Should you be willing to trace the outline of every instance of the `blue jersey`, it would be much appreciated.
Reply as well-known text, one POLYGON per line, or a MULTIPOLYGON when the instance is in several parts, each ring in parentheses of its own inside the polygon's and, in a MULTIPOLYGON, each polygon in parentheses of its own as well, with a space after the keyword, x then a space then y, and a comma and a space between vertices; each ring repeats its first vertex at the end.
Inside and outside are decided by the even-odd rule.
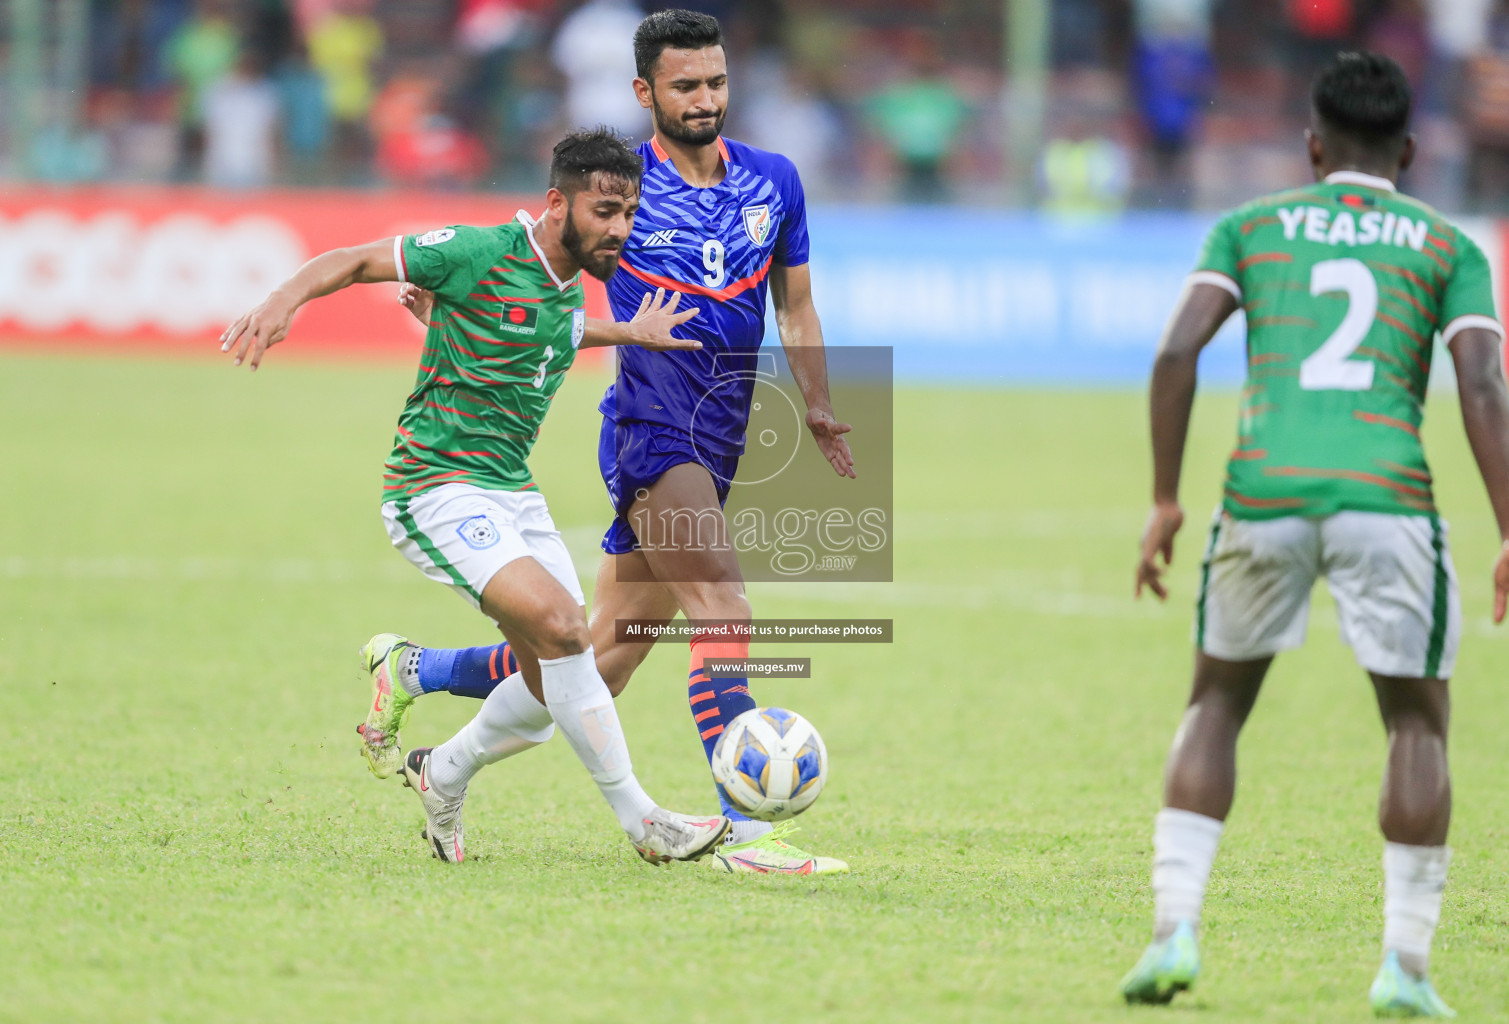
POLYGON ((807 263, 809 251, 803 191, 797 171, 789 159, 730 140, 717 141, 727 171, 721 183, 705 189, 689 186, 654 139, 638 147, 646 168, 641 189, 641 206, 607 292, 614 319, 629 320, 637 311, 644 294, 659 287, 682 294, 681 308, 696 306, 700 314, 676 330, 676 336, 700 339, 702 350, 654 352, 635 347, 620 347, 618 376, 602 400, 599 411, 615 421, 638 420, 670 426, 692 435, 698 444, 718 454, 742 454, 757 358, 764 334, 769 272, 773 264, 797 266, 807 263))

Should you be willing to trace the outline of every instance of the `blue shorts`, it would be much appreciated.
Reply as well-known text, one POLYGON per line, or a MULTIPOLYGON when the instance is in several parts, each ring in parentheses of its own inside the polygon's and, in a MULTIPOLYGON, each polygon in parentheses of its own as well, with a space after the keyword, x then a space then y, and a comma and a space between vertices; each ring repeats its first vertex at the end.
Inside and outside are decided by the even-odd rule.
POLYGON ((626 554, 638 548, 638 540, 626 517, 640 490, 647 489, 669 469, 684 462, 706 466, 712 476, 720 506, 726 501, 739 459, 739 455, 719 455, 696 444, 688 434, 664 425, 635 420, 616 421, 604 416, 599 445, 599 465, 616 517, 603 539, 602 549, 609 554, 626 554))

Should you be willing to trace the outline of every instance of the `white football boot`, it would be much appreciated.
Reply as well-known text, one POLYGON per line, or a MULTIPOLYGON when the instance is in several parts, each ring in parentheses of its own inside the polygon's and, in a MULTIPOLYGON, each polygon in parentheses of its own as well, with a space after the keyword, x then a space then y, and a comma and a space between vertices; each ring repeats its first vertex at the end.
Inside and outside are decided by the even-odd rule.
POLYGON ((657 865, 678 861, 696 861, 716 849, 730 828, 732 823, 725 817, 696 817, 669 811, 656 807, 643 820, 646 831, 644 839, 633 843, 634 848, 646 862, 657 865))
POLYGON ((422 803, 426 814, 426 826, 422 834, 428 842, 433 856, 448 863, 461 863, 464 859, 464 836, 461 813, 466 791, 452 801, 444 798, 430 785, 428 766, 433 748, 418 748, 410 751, 403 763, 404 784, 415 791, 422 803))

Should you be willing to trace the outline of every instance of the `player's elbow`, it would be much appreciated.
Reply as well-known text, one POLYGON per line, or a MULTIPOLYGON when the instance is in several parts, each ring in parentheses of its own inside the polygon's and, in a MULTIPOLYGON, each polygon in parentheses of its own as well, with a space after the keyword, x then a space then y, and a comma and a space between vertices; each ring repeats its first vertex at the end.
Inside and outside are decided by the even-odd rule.
POLYGON ((1497 373, 1482 372, 1458 377, 1458 392, 1464 418, 1475 419, 1491 415, 1495 411, 1509 415, 1509 394, 1506 390, 1504 379, 1497 373))
POLYGON ((1199 346, 1182 343, 1176 339, 1170 339, 1161 346, 1155 356, 1153 370, 1155 375, 1182 372, 1193 372, 1198 362, 1199 346))
POLYGON ((354 283, 364 284, 369 283, 379 283, 385 280, 392 280, 392 276, 383 274, 378 266, 364 255, 357 251, 351 251, 351 277, 354 283))
POLYGON ((821 337, 817 325, 816 313, 810 302, 803 307, 786 306, 775 311, 777 330, 783 344, 799 346, 819 342, 821 337))

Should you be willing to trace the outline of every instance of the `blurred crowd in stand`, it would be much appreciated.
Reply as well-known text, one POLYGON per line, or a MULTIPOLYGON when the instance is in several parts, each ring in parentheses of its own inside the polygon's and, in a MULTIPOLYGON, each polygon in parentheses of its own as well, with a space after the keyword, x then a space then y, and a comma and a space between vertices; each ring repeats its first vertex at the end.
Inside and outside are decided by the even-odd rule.
MULTIPOLYGON (((1216 208, 1306 178, 1301 135, 1307 120, 1306 85, 1317 66, 1341 48, 1384 50, 1401 62, 1416 89, 1421 157, 1407 187, 1449 210, 1509 213, 1509 0, 1046 0, 1045 109, 1040 129, 1012 130, 1031 78, 1012 74, 1004 0, 680 0, 721 18, 728 38, 732 95, 727 134, 793 157, 814 200, 1026 203, 1075 217, 1138 208, 1216 208)), ((224 187, 397 185, 447 189, 536 189, 553 142, 569 126, 604 123, 642 139, 650 122, 630 90, 633 28, 646 11, 673 5, 604 0, 95 0, 89 5, 87 89, 70 124, 46 118, 22 147, 6 113, 15 78, 0 76, 0 175, 12 180, 202 182, 224 187)), ((17 45, 1 24, 0 47, 17 45)))

